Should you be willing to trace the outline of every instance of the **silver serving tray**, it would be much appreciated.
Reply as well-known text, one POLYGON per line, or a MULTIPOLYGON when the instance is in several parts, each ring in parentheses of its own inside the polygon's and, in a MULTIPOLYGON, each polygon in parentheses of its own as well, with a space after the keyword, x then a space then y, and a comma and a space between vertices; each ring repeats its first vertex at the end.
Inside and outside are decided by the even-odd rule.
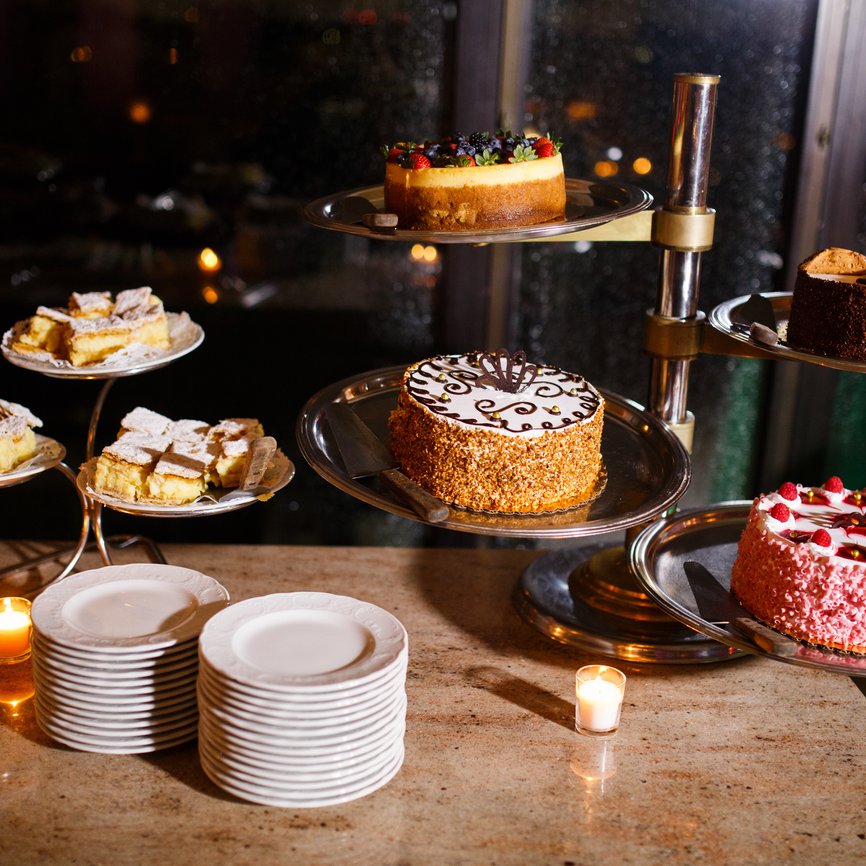
POLYGON ((15 330, 24 326, 27 320, 18 323, 3 336, 2 352, 8 361, 21 368, 41 373, 50 377, 93 380, 125 377, 161 368, 191 352, 199 346, 204 338, 203 329, 183 314, 167 313, 170 341, 169 348, 164 350, 149 349, 145 356, 127 358, 120 352, 99 363, 77 368, 67 361, 49 358, 46 353, 30 355, 18 353, 11 348, 15 330))
POLYGON ((797 360, 845 371, 866 372, 866 362, 862 362, 826 356, 790 347, 785 341, 792 300, 792 293, 761 293, 761 297, 769 300, 775 314, 780 341, 777 345, 773 346, 752 339, 749 335, 750 324, 740 312, 751 296, 742 296, 726 301, 712 310, 708 317, 708 321, 716 330, 743 343, 757 347, 781 360, 797 360))
MULTIPOLYGON (((518 537, 553 538, 575 538, 624 529, 643 523, 675 504, 686 491, 690 478, 690 457, 674 433, 662 422, 636 404, 621 397, 602 391, 606 403, 602 452, 608 475, 605 490, 589 504, 565 511, 528 515, 513 515, 471 511, 452 507, 449 518, 435 526, 478 534, 518 537)), ((348 402, 377 435, 388 443, 387 419, 396 402, 405 367, 393 367, 363 373, 327 387, 311 398, 300 413, 295 431, 301 453, 314 470, 332 485, 364 502, 405 518, 421 520, 415 513, 372 479, 352 479, 346 472, 324 413, 332 402, 348 402)))
POLYGON ((37 454, 5 473, 0 473, 0 488, 17 485, 45 471, 53 468, 60 464, 64 458, 66 453, 65 447, 57 441, 36 433, 36 440, 37 454))
MULTIPOLYGON (((76 478, 76 484, 80 492, 91 499, 115 511, 138 516, 170 518, 202 517, 231 512, 244 508, 261 500, 252 493, 223 502, 200 501, 182 505, 162 505, 149 503, 129 502, 93 490, 90 483, 94 471, 97 458, 92 458, 83 465, 76 478)), ((278 448, 273 458, 273 462, 264 475, 261 484, 269 488, 271 494, 276 493, 292 481, 295 473, 295 465, 278 448)), ((221 494, 230 491, 217 488, 208 490, 209 494, 218 499, 221 494)))
POLYGON ((698 560, 728 589, 739 538, 745 526, 751 505, 751 501, 734 501, 705 508, 682 512, 658 521, 647 528, 636 538, 629 551, 631 568, 644 591, 668 614, 701 633, 745 652, 769 657, 784 662, 854 676, 866 676, 866 657, 846 654, 805 644, 779 633, 779 645, 785 647, 785 652, 765 650, 727 626, 708 622, 701 617, 683 567, 685 560, 698 560))
POLYGON ((364 226, 361 219, 364 212, 384 211, 384 187, 380 185, 356 189, 317 199, 305 207, 304 216, 311 224, 324 228, 376 239, 438 243, 475 243, 508 242, 541 239, 594 227, 649 208, 653 200, 648 192, 634 186, 570 178, 566 180, 566 220, 531 226, 487 230, 446 232, 397 230, 386 231, 374 230, 364 226))

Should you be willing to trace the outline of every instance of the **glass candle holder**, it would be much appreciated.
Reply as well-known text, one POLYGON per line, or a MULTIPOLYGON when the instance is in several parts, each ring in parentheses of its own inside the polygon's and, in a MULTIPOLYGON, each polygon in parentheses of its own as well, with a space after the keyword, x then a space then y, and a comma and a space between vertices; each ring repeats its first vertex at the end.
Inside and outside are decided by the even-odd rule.
POLYGON ((626 677, 620 670, 604 665, 593 664, 581 667, 576 674, 576 703, 575 726, 578 732, 590 735, 608 735, 613 733, 619 728, 626 677))
POLYGON ((12 664, 28 659, 31 651, 31 620, 30 615, 31 603, 28 599, 20 597, 5 597, 0 600, 0 664, 12 664))

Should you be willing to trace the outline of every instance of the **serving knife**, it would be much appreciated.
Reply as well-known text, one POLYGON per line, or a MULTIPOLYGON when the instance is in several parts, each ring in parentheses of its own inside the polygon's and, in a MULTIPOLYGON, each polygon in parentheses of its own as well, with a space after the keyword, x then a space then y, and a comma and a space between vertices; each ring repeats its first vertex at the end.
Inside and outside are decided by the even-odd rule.
POLYGON ((423 519, 432 523, 438 523, 448 519, 450 509, 441 501, 423 489, 400 471, 396 460, 385 445, 348 404, 336 401, 327 407, 326 415, 348 474, 352 479, 372 476, 376 476, 398 495, 423 519))
POLYGON ((721 625, 728 624, 738 632, 752 640, 757 647, 764 651, 777 656, 792 656, 796 653, 798 645, 795 641, 788 639, 754 619, 749 612, 738 603, 731 594, 704 565, 696 561, 688 560, 683 566, 695 599, 700 616, 708 622, 721 625))

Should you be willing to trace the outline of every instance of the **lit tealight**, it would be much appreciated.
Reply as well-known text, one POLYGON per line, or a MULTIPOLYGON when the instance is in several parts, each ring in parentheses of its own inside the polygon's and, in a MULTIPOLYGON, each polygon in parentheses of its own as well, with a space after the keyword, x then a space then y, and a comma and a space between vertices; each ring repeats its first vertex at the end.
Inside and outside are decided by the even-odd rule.
POLYGON ((579 669, 576 674, 576 705, 575 726, 577 731, 592 735, 612 734, 619 728, 626 676, 618 669, 602 665, 587 665, 579 669))
POLYGON ((17 597, 7 597, 0 600, 0 664, 8 664, 22 661, 30 656, 30 631, 31 627, 30 610, 30 603, 28 599, 17 597))

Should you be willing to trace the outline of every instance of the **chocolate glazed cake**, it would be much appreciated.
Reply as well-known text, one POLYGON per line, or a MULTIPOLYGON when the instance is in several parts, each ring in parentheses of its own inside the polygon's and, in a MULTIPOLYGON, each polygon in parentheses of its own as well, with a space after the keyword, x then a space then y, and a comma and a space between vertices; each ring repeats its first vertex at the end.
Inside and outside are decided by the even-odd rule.
POLYGON ((828 248, 808 258, 799 267, 793 295, 786 342, 792 347, 832 357, 866 362, 866 256, 853 251, 837 248, 828 248))

